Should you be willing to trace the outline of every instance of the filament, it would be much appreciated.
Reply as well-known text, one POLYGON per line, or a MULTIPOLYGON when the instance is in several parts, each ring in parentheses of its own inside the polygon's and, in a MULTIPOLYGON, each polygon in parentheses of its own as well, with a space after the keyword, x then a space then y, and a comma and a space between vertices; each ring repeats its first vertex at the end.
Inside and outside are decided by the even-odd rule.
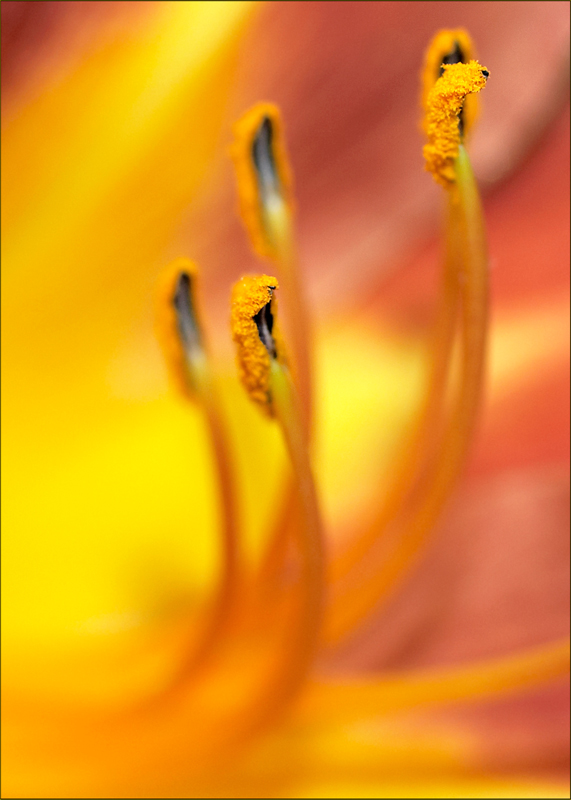
MULTIPOLYGON (((280 281, 280 294, 284 299, 285 313, 285 327, 294 376, 299 395, 299 414, 306 447, 310 444, 312 417, 312 398, 310 342, 311 338, 309 319, 306 300, 299 277, 298 258, 294 235, 291 209, 282 204, 273 214, 273 228, 275 232, 275 247, 273 259, 280 281)), ((269 536, 269 543, 261 563, 259 578, 262 587, 275 582, 284 563, 284 559, 292 533, 292 526, 295 522, 298 497, 293 478, 288 476, 279 499, 275 525, 269 536)))
MULTIPOLYGON (((443 433, 437 447, 433 446, 429 434, 425 441, 425 459, 424 469, 405 505, 395 514, 397 503, 404 492, 398 483, 398 493, 390 496, 381 521, 386 524, 383 529, 377 528, 380 554, 360 563, 360 570, 336 592, 328 618, 325 636, 331 645, 349 631, 383 600, 404 574, 430 533, 461 471, 473 433, 482 389, 486 338, 488 297, 487 254, 481 209, 476 185, 464 147, 460 146, 456 165, 456 181, 449 190, 450 221, 452 229, 449 245, 452 265, 456 261, 456 274, 461 304, 461 359, 459 387, 443 433), (453 256, 457 245, 460 262, 453 256)), ((433 396, 426 407, 425 418, 438 412, 438 398, 442 393, 446 360, 433 366, 433 396)), ((441 328, 449 336, 451 317, 441 328)), ((367 536, 367 545, 372 539, 373 527, 367 536)), ((449 299, 453 299, 452 287, 449 299)))
POLYGON ((219 402, 211 374, 206 371, 200 385, 199 394, 211 442, 217 474, 222 516, 221 530, 223 551, 220 579, 210 613, 210 620, 205 629, 200 643, 193 651, 182 669, 182 677, 188 678, 191 674, 195 675, 197 670, 206 666, 222 641, 236 612, 236 603, 238 596, 240 565, 240 558, 238 542, 238 513, 233 474, 224 421, 221 414, 219 402))
POLYGON ((378 540, 379 535, 396 515, 425 470, 442 434, 445 399, 459 306, 459 289, 458 206, 449 196, 448 209, 448 223, 446 229, 446 248, 437 315, 433 332, 427 389, 413 429, 403 447, 399 460, 395 466, 383 502, 365 531, 352 537, 348 545, 331 563, 330 576, 332 581, 339 582, 350 573, 378 540))
POLYGON ((289 345, 296 383, 299 390, 301 419, 306 438, 309 438, 312 414, 311 356, 310 352, 311 334, 306 300, 299 276, 299 263, 295 241, 291 209, 283 206, 273 214, 276 246, 274 261, 280 281, 281 293, 286 311, 285 328, 289 345))
POLYGON ((246 713, 247 721, 242 719, 241 729, 251 732, 273 720, 285 707, 301 686, 311 663, 319 640, 324 598, 324 567, 323 534, 298 393, 287 366, 283 341, 275 324, 276 310, 274 291, 277 287, 277 279, 264 275, 244 278, 234 286, 232 300, 232 334, 237 346, 242 382, 253 400, 261 407, 259 387, 263 387, 267 405, 266 412, 275 418, 280 425, 291 465, 299 514, 295 528, 295 541, 298 553, 299 577, 291 592, 293 609, 279 655, 261 695, 246 713), (260 323, 263 319, 272 320, 271 328, 260 323))
POLYGON ((272 690, 274 711, 286 704, 297 691, 306 675, 318 644, 324 603, 324 546, 322 525, 299 406, 293 383, 286 367, 275 359, 272 363, 272 390, 276 411, 276 416, 281 427, 293 470, 299 506, 301 513, 295 533, 301 561, 299 585, 295 590, 298 607, 298 617, 294 622, 292 634, 285 643, 286 651, 286 660, 272 690))
POLYGON ((357 715, 375 716, 427 705, 448 703, 461 701, 468 702, 500 694, 514 693, 551 682, 568 674, 570 655, 569 637, 521 652, 483 661, 479 663, 450 668, 413 671, 395 676, 387 674, 379 678, 356 681, 352 679, 350 683, 333 685, 313 684, 303 708, 314 719, 337 721, 344 719, 352 719, 357 715))
POLYGON ((210 439, 216 470, 221 511, 222 564, 218 584, 207 622, 198 641, 184 657, 169 687, 169 691, 175 690, 207 665, 223 639, 235 608, 239 573, 239 558, 236 497, 227 437, 213 378, 206 353, 196 304, 195 291, 197 268, 190 260, 182 258, 176 260, 166 269, 161 282, 157 323, 157 333, 175 384, 182 395, 202 410, 210 439))

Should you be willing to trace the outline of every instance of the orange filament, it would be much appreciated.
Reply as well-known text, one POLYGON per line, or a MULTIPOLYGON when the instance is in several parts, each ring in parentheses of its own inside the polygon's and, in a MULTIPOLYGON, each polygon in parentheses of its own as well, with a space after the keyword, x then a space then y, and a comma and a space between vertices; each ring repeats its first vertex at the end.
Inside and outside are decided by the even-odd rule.
POLYGON ((476 61, 471 61, 467 64, 458 63, 444 66, 444 74, 436 82, 428 94, 425 125, 428 141, 423 150, 427 169, 439 183, 447 187, 455 182, 454 162, 457 157, 461 140, 461 135, 458 119, 467 94, 479 92, 485 85, 489 72, 476 61))
POLYGON ((449 195, 449 221, 444 285, 433 350, 428 393, 409 444, 405 449, 388 494, 369 529, 358 537, 332 565, 332 577, 336 582, 327 628, 327 640, 334 641, 345 634, 381 600, 403 574, 427 537, 458 475, 468 447, 481 388, 487 302, 486 279, 487 261, 481 214, 473 177, 466 167, 467 157, 461 145, 458 117, 467 88, 477 92, 484 84, 488 73, 475 62, 444 65, 442 78, 434 78, 434 71, 439 71, 444 56, 465 57, 470 43, 453 31, 438 35, 429 50, 423 78, 429 135, 440 148, 452 136, 458 158, 445 163, 454 180, 440 180, 448 187, 454 187, 458 177, 462 185, 449 195), (463 368, 455 406, 442 433, 447 383, 449 377, 460 284, 463 301, 463 368), (461 48, 462 53, 451 53, 452 46, 461 48), (434 86, 428 88, 429 75, 434 86))
MULTIPOLYGON (((378 553, 376 561, 370 550, 383 531, 385 541, 392 531, 386 529, 409 500, 419 481, 433 459, 441 434, 446 388, 449 375, 458 304, 458 288, 461 263, 458 240, 459 221, 457 201, 448 203, 449 210, 446 255, 440 304, 434 336, 427 394, 412 433, 402 452, 400 463, 396 465, 394 477, 381 507, 375 516, 375 520, 365 533, 355 537, 346 549, 331 565, 331 578, 338 583, 334 592, 342 597, 353 588, 355 583, 362 585, 364 565, 358 576, 350 574, 364 557, 368 554, 368 569, 373 573, 373 565, 388 554, 384 549, 378 553)), ((441 31, 434 39, 427 54, 423 76, 423 104, 438 78, 443 58, 452 56, 465 58, 471 54, 472 48, 468 35, 464 30, 452 31, 441 31)), ((375 596, 371 586, 371 600, 375 596)))
MULTIPOLYGON (((232 316, 233 336, 238 346, 238 359, 242 370, 252 371, 247 360, 252 359, 255 377, 261 370, 259 366, 258 343, 264 350, 267 358, 263 360, 265 396, 270 398, 271 410, 281 427, 293 471, 297 502, 302 513, 295 528, 300 567, 298 582, 293 591, 295 605, 293 618, 288 627, 277 664, 269 679, 269 686, 249 714, 252 730, 266 724, 282 711, 301 685, 307 673, 319 640, 318 636, 322 618, 324 583, 323 534, 313 478, 307 450, 307 444, 298 396, 283 357, 283 346, 278 336, 277 352, 272 352, 272 342, 268 343, 253 319, 263 307, 271 304, 273 319, 275 315, 273 292, 277 282, 267 276, 243 279, 236 284, 233 291, 232 316), (250 356, 251 351, 255 351, 255 359, 250 356)), ((250 383, 242 379, 251 397, 250 383)), ((276 326, 272 325, 272 335, 276 335, 276 326)), ((266 407, 259 403, 266 414, 266 407)))
POLYGON ((286 487, 278 501, 278 511, 268 539, 268 544, 259 567, 257 579, 261 596, 275 595, 280 588, 281 584, 280 576, 283 571, 292 539, 291 533, 298 523, 298 507, 297 496, 293 476, 288 474, 286 478, 286 487))
POLYGON ((452 355, 452 349, 458 311, 460 265, 456 232, 457 204, 450 202, 446 252, 439 303, 432 339, 431 353, 426 393, 412 430, 402 448, 399 462, 395 466, 392 478, 381 505, 377 511, 372 522, 365 531, 350 537, 350 542, 331 563, 330 578, 335 584, 334 593, 345 587, 347 579, 365 556, 371 557, 370 550, 406 502, 419 478, 426 470, 429 461, 437 446, 442 430, 446 390, 452 355))
POLYGON ((272 389, 276 417, 281 427, 293 470, 298 502, 301 512, 295 532, 300 564, 298 583, 294 588, 294 614, 282 646, 282 654, 270 683, 270 692, 258 708, 256 725, 267 724, 280 714, 299 690, 308 673, 319 642, 319 633, 322 621, 325 582, 324 569, 324 550, 322 526, 311 467, 309 460, 298 400, 286 366, 272 360, 272 389))
MULTIPOLYGON (((434 36, 427 49, 424 59, 424 65, 421 77, 421 104, 423 111, 423 125, 427 126, 425 117, 429 93, 440 76, 444 64, 457 62, 466 63, 475 58, 474 46, 469 33, 464 29, 445 29, 440 31, 434 36)), ((473 93, 466 97, 463 108, 463 121, 464 133, 467 134, 475 122, 478 111, 478 99, 473 93)))
POLYGON ((290 357, 290 366, 300 397, 303 428, 308 439, 310 438, 312 418, 311 337, 311 329, 306 301, 299 277, 298 259, 293 236, 291 221, 287 220, 279 232, 278 245, 274 261, 280 281, 282 304, 286 313, 283 327, 287 335, 290 357))
POLYGON ((184 660, 170 688, 174 690, 206 664, 222 640, 234 611, 239 569, 237 517, 237 508, 231 462, 226 433, 212 376, 204 352, 195 345, 189 347, 181 333, 180 314, 175 305, 175 295, 179 289, 181 276, 188 275, 191 279, 188 284, 188 307, 192 312, 194 325, 199 326, 194 290, 198 273, 196 265, 187 258, 178 258, 170 264, 161 277, 158 296, 157 332, 163 348, 173 383, 185 398, 192 400, 200 406, 204 414, 210 437, 216 468, 222 512, 223 563, 221 576, 208 621, 198 643, 184 660))
MULTIPOLYGON (((383 528, 377 529, 378 540, 377 553, 369 551, 367 560, 362 558, 357 571, 337 589, 328 621, 326 637, 331 644, 345 635, 381 602, 403 576, 429 535, 460 473, 472 436, 482 389, 487 321, 487 254, 482 216, 476 184, 464 149, 461 145, 456 165, 457 182, 449 196, 451 230, 449 244, 462 302, 461 370, 460 383, 451 413, 440 441, 426 439, 424 467, 405 504, 399 507, 396 501, 406 496, 399 483, 382 514, 383 528)), ((444 367, 444 363, 437 367, 436 401, 443 387, 444 367)), ((373 528, 365 537, 364 544, 371 545, 373 528)), ((451 317, 445 326, 450 334, 451 317)))
POLYGON ((353 681, 344 685, 313 684, 313 693, 308 694, 303 709, 314 720, 334 722, 355 718, 355 714, 372 717, 427 705, 476 700, 500 694, 516 692, 550 682, 567 675, 569 671, 570 651, 569 638, 520 652, 488 660, 479 663, 445 669, 427 669, 395 675, 385 674, 381 678, 353 681))
MULTIPOLYGON (((334 560, 331 569, 331 577, 335 582, 347 575, 368 552, 379 536, 406 502, 419 478, 425 471, 438 443, 444 409, 446 388, 452 353, 452 346, 457 314, 458 287, 461 255, 458 251, 458 233, 459 226, 457 202, 449 202, 449 223, 447 229, 447 247, 440 304, 433 342, 428 389, 416 423, 407 443, 403 448, 400 463, 396 465, 394 476, 384 501, 367 532, 354 538, 343 554, 334 560)), ((471 56, 473 48, 470 38, 466 31, 459 29, 450 31, 440 31, 434 38, 427 52, 422 79, 423 89, 422 101, 425 109, 429 93, 440 76, 443 60, 447 58, 465 61, 471 56)))

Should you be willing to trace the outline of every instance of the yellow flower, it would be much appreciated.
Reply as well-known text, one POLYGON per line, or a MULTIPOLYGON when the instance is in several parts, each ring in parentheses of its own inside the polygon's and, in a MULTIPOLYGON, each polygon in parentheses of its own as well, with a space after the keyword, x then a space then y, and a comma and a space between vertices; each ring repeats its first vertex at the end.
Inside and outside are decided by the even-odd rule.
MULTIPOLYGON (((412 557, 431 531, 458 471, 472 428, 471 406, 447 439, 458 462, 449 474, 446 458, 413 485, 412 456, 402 442, 420 443, 430 467, 448 409, 440 368, 449 364, 468 408, 482 377, 455 360, 450 327, 457 317, 441 314, 445 358, 432 365, 432 395, 423 388, 428 325, 413 303, 433 304, 427 286, 384 287, 399 300, 380 325, 368 261, 377 261, 379 240, 368 249, 358 229, 372 209, 370 195, 361 203, 344 194, 379 166, 350 160, 337 167, 330 151, 324 173, 320 148, 297 150, 303 268, 314 247, 323 247, 322 295, 337 299, 336 314, 317 300, 315 379, 292 239, 293 215, 261 246, 275 215, 258 223, 256 248, 275 263, 261 267, 238 241, 227 198, 234 191, 226 155, 231 119, 266 94, 247 74, 267 59, 277 69, 271 15, 277 14, 277 40, 289 32, 296 47, 318 23, 349 36, 359 14, 404 14, 399 30, 411 33, 408 4, 364 4, 344 21, 345 5, 226 3, 75 4, 3 4, 3 13, 21 15, 8 31, 32 31, 12 52, 30 52, 34 22, 53 12, 54 50, 46 33, 36 39, 41 76, 32 74, 7 96, 3 131, 4 549, 3 589, 4 797, 154 796, 566 796, 558 779, 530 777, 516 759, 516 775, 494 769, 482 747, 481 725, 441 716, 448 704, 547 683, 565 671, 566 645, 553 646, 560 630, 461 660, 445 657, 408 662, 402 653, 422 639, 406 619, 406 603, 426 578, 421 564, 406 583, 412 557), (227 304, 232 277, 275 268, 284 303, 284 339, 300 400, 284 375, 265 374, 262 394, 277 402, 276 420, 264 417, 244 396, 228 351, 227 304), (199 262, 196 326, 201 335, 184 351, 170 300, 194 287, 195 268, 186 261, 175 263, 155 300, 164 265, 183 252, 199 262), (324 584, 315 496, 298 499, 312 479, 305 444, 315 427, 314 463, 330 561, 324 584), (324 215, 330 184, 324 183, 310 210, 311 240, 302 224, 312 197, 302 191, 305 176, 330 174, 339 192, 324 215), (405 516, 394 536, 377 543, 376 531, 394 512, 405 516), (418 416, 435 422, 435 439, 425 425, 408 440, 408 426, 418 416), (351 252, 342 244, 352 218, 360 250, 351 252), (360 312, 350 297, 357 285, 373 304, 360 312), (178 390, 170 393, 155 324, 178 390), (96 14, 94 33, 75 38, 87 13, 96 14), (69 47, 59 50, 58 32, 71 34, 69 47), (425 497, 417 515, 409 492, 425 497), (291 477, 279 423, 295 469, 291 477), (349 312, 341 320, 339 297, 345 295, 349 312), (389 486, 388 504, 377 496, 389 486)), ((501 312, 492 342, 491 401, 503 429, 511 391, 548 360, 557 370, 565 359, 560 284, 531 315, 501 312)), ((290 128, 313 114, 327 127, 328 90, 306 84, 306 101, 290 128)), ((347 106, 351 154, 360 153, 359 109, 375 114, 356 87, 358 105, 347 106)), ((384 162, 396 195, 408 169, 387 150, 384 162)), ((446 581, 414 600, 416 619, 451 586, 446 581)), ((384 30, 361 22, 357 29, 378 48, 392 45, 384 30)), ((385 96, 401 102, 407 85, 392 54, 398 93, 385 96)), ((424 40, 405 48, 417 72, 424 40)), ((496 168, 483 142, 479 152, 490 177, 496 168)), ((283 59, 301 57, 285 35, 283 59)), ((289 132, 287 82, 283 82, 284 128, 289 132)), ((450 263, 460 252, 453 233, 448 243, 450 263)), ((342 67, 350 71, 363 47, 357 47, 342 67)), ((419 158, 413 169, 428 185, 419 158)), ((443 309, 456 310, 445 290, 443 309)), ((463 231, 452 211, 451 231, 463 231)), ((501 71, 485 53, 494 77, 501 71)))

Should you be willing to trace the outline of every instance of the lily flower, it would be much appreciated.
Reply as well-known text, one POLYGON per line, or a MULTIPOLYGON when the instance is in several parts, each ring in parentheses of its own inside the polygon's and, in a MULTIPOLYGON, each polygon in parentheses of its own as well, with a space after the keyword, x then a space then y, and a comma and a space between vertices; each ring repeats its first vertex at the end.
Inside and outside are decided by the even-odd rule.
POLYGON ((2 225, 4 381, 3 702, 3 795, 7 797, 565 797, 565 679, 569 664, 565 518, 568 315, 568 107, 563 105, 568 3, 8 3, 3 3, 4 66, 2 225), (444 206, 444 244, 440 249, 432 230, 444 206), (483 207, 474 175, 483 177, 483 207), (420 71, 422 126, 417 123, 420 71))

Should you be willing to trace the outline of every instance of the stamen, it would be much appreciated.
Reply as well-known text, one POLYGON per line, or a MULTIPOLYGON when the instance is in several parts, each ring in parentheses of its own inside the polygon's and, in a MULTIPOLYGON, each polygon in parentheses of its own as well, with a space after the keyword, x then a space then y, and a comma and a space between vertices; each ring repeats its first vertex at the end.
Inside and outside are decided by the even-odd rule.
POLYGON ((324 589, 324 566, 322 526, 308 453, 299 400, 284 357, 284 347, 277 332, 275 323, 276 309, 273 291, 278 287, 275 279, 265 276, 244 278, 234 286, 232 301, 232 327, 233 337, 238 346, 238 360, 242 373, 242 380, 249 394, 267 415, 270 411, 280 425, 293 470, 297 500, 302 511, 301 518, 295 529, 301 560, 301 576, 295 591, 299 603, 291 629, 287 631, 280 660, 267 688, 260 700, 251 710, 251 727, 256 729, 275 718, 298 690, 307 673, 317 645, 322 616, 324 589))
POLYGON ((426 169, 431 172, 437 181, 447 187, 455 182, 454 161, 457 157, 461 140, 459 118, 466 96, 471 93, 478 93, 485 85, 490 72, 475 61, 471 61, 467 64, 458 63, 444 66, 444 74, 436 81, 427 98, 425 127, 429 142, 424 147, 423 152, 426 162, 426 169))
MULTIPOLYGON (((359 538, 350 551, 339 559, 334 571, 343 581, 336 589, 326 632, 329 642, 335 642, 384 599, 408 568, 432 529, 460 473, 472 436, 482 389, 487 317, 487 256, 482 215, 476 186, 463 145, 458 144, 458 157, 450 166, 456 182, 446 183, 451 189, 447 194, 449 213, 447 261, 442 310, 435 344, 443 350, 434 352, 429 396, 421 417, 418 437, 419 459, 404 457, 402 468, 371 529, 359 538), (462 360, 460 380, 450 413, 444 424, 444 395, 449 376, 457 297, 462 299, 461 334, 462 360), (360 570, 349 573, 358 564, 360 570)), ((445 76, 438 80, 431 93, 445 85, 448 72, 468 69, 483 72, 481 67, 473 62, 469 65, 458 64, 445 67, 445 76)), ((458 80, 452 82, 452 94, 458 89, 458 80)))
MULTIPOLYGON (((247 112, 234 126, 235 140, 231 150, 236 170, 241 213, 254 250, 260 255, 273 261, 279 279, 285 316, 281 319, 289 344, 289 365, 300 396, 303 429, 309 441, 312 416, 311 339, 307 305, 299 275, 297 250, 294 236, 292 178, 284 142, 283 125, 278 107, 268 103, 259 103, 247 112)), ((291 481, 286 481, 278 507, 274 529, 269 536, 269 544, 260 569, 260 587, 278 584, 276 579, 287 550, 292 519, 291 512, 295 504, 295 491, 291 481)), ((260 401, 267 387, 261 386, 260 401)))
POLYGON ((198 272, 196 265, 186 258, 178 258, 166 268, 160 287, 157 331, 174 381, 185 397, 202 407, 208 428, 216 466, 223 517, 222 529, 223 557, 221 575, 208 620, 198 642, 183 660, 169 687, 170 692, 178 691, 192 675, 195 679, 199 668, 203 670, 223 640, 234 612, 239 572, 237 507, 230 455, 218 399, 205 351, 194 295, 194 291, 198 272))
MULTIPOLYGON (((421 103, 424 113, 426 115, 428 96, 438 78, 444 74, 444 65, 459 63, 466 63, 475 58, 474 47, 471 38, 466 30, 461 29, 443 30, 439 31, 433 38, 425 54, 421 85, 422 86, 421 103)), ((462 137, 472 128, 478 113, 478 102, 475 95, 469 95, 466 99, 463 107, 459 115, 459 126, 462 137)))

